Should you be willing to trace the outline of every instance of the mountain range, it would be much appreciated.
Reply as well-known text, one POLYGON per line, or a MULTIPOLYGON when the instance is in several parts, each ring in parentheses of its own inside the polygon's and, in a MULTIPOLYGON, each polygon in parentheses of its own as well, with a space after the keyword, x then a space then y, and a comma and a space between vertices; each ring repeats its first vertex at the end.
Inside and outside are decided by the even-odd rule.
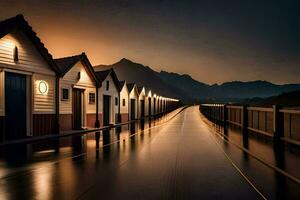
POLYGON ((273 105, 280 105, 286 107, 295 107, 300 108, 300 90, 297 91, 287 92, 274 96, 265 98, 261 98, 257 97, 249 99, 245 99, 242 103, 253 106, 267 107, 271 107, 273 105))
POLYGON ((161 95, 180 99, 188 102, 195 101, 240 101, 243 99, 258 97, 259 98, 264 98, 278 95, 285 92, 300 90, 300 84, 286 84, 282 85, 274 84, 270 82, 261 80, 245 82, 239 81, 226 82, 222 84, 215 84, 211 85, 197 81, 189 75, 185 74, 181 75, 176 73, 163 71, 158 72, 153 70, 148 66, 133 62, 124 58, 117 63, 110 65, 99 65, 94 67, 96 71, 99 70, 104 70, 112 67, 120 80, 125 80, 129 83, 134 82, 138 85, 144 86, 161 95))

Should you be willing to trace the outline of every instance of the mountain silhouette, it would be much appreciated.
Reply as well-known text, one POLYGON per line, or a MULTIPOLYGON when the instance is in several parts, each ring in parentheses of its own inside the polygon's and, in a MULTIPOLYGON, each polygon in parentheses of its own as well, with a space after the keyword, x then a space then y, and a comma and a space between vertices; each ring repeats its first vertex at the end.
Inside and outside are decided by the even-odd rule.
POLYGON ((262 80, 250 81, 246 82, 238 81, 226 82, 222 84, 217 84, 209 85, 198 81, 194 79, 189 75, 185 74, 181 75, 176 73, 163 71, 159 72, 153 70, 149 67, 138 63, 133 62, 124 58, 117 63, 110 65, 102 65, 94 66, 95 70, 102 70, 110 68, 114 69, 119 79, 137 83, 137 85, 147 87, 164 96, 168 96, 186 101, 204 100, 211 99, 216 100, 220 99, 225 100, 255 98, 253 97, 264 98, 274 96, 284 93, 300 90, 300 84, 286 84, 282 85, 274 84, 270 82, 262 80))
POLYGON ((256 97, 256 98, 247 99, 242 103, 247 104, 253 106, 271 107, 273 105, 280 105, 286 107, 300 107, 300 90, 297 91, 287 92, 278 95, 265 98, 260 98, 256 97))
POLYGON ((137 63, 135 63, 127 59, 123 58, 118 62, 114 64, 110 65, 102 65, 94 66, 95 71, 108 69, 113 68, 117 75, 120 80, 125 80, 129 83, 135 83, 139 86, 144 86, 147 88, 153 90, 151 91, 160 95, 169 97, 173 98, 182 99, 183 96, 189 95, 184 91, 178 88, 171 85, 163 80, 157 76, 158 73, 147 66, 137 63))

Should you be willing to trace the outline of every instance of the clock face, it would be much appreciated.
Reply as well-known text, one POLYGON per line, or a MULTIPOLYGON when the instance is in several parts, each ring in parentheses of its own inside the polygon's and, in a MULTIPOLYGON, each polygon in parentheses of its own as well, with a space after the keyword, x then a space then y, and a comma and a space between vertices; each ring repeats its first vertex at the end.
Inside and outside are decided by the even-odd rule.
POLYGON ((46 81, 40 81, 39 86, 39 92, 42 94, 47 94, 48 90, 48 85, 46 81))

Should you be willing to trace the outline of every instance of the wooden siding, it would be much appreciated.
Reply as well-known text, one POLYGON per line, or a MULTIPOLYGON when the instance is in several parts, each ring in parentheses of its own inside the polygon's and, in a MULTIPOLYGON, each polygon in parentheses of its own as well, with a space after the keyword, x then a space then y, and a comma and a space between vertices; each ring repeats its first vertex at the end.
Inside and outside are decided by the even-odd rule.
MULTIPOLYGON (((150 99, 150 103, 152 107, 152 101, 151 103, 152 99, 152 94, 151 90, 146 94, 145 107, 145 115, 148 116, 149 116, 149 97, 150 99)), ((150 107, 150 111, 151 113, 151 109, 150 107)))
MULTIPOLYGON (((61 85, 60 94, 60 114, 72 114, 72 86, 64 84, 61 85), (62 100, 62 88, 68 88, 69 90, 69 100, 62 100)), ((86 114, 95 114, 96 112, 96 103, 92 104, 89 103, 89 93, 94 92, 96 96, 96 88, 86 88, 83 93, 84 99, 85 109, 86 114)))
POLYGON ((120 112, 121 114, 126 113, 128 113, 128 99, 129 95, 128 90, 126 86, 124 86, 121 91, 120 94, 120 112), (125 99, 125 106, 123 106, 123 99, 125 99))
POLYGON ((138 118, 141 118, 142 107, 141 106, 141 100, 144 100, 144 114, 146 117, 147 100, 146 102, 145 95, 146 95, 145 92, 145 88, 143 88, 139 95, 138 106, 138 118))
POLYGON ((159 112, 159 103, 160 99, 159 96, 157 96, 156 101, 156 114, 160 113, 159 112))
POLYGON ((70 114, 60 114, 59 119, 60 126, 60 130, 63 131, 72 130, 73 126, 72 128, 72 115, 70 114))
POLYGON ((94 94, 95 92, 95 96, 96 98, 96 88, 87 88, 84 93, 86 104, 86 114, 96 114, 96 100, 95 98, 95 103, 94 104, 90 104, 89 101, 89 93, 93 92, 94 94))
POLYGON ((33 77, 33 85, 34 83, 33 90, 34 98, 33 109, 33 113, 36 114, 54 114, 55 112, 55 77, 51 76, 44 75, 38 74, 34 74, 33 77), (43 80, 47 82, 48 84, 48 92, 46 95, 42 94, 41 95, 38 88, 38 84, 40 80, 43 80))
POLYGON ((127 113, 122 113, 120 117, 121 119, 121 123, 128 122, 129 118, 129 114, 127 113))
POLYGON ((67 83, 64 82, 66 81, 60 80, 60 85, 59 98, 60 104, 59 102, 60 112, 58 113, 63 114, 72 114, 72 85, 67 83), (62 100, 62 89, 64 88, 69 90, 69 99, 67 100, 62 100))
POLYGON ((95 128, 96 116, 96 114, 87 114, 86 127, 91 128, 95 128))
MULTIPOLYGON (((103 81, 102 86, 103 87, 98 88, 99 97, 98 100, 98 107, 99 113, 103 113, 103 95, 107 95, 111 96, 111 100, 110 117, 110 123, 114 124, 115 122, 115 114, 119 113, 119 103, 116 107, 115 102, 115 100, 116 96, 119 100, 119 92, 116 86, 115 85, 113 80, 111 76, 109 76, 103 81), (106 87, 106 81, 109 81, 109 89, 107 92, 106 87)), ((98 119, 101 119, 100 121, 103 119, 100 118, 98 119)))
MULTIPOLYGON (((7 35, 0 39, 0 71, 4 69, 9 70, 15 70, 21 73, 28 73, 28 75, 32 75, 32 86, 31 86, 33 101, 33 113, 40 114, 51 114, 55 112, 55 73, 41 55, 28 38, 21 32, 14 32, 7 35), (43 80, 47 81, 49 88, 48 95, 43 95, 39 94, 37 89, 36 80, 43 80), (15 46, 18 48, 18 54, 19 60, 14 62, 13 54, 15 46)), ((3 70, 0 75, 0 80, 1 84, 0 91, 0 115, 4 115, 4 75, 3 70)))
POLYGON ((77 62, 64 76, 63 79, 64 81, 70 84, 75 84, 79 86, 86 87, 95 87, 95 83, 94 82, 90 77, 85 68, 81 62, 77 62), (78 81, 78 72, 80 72, 80 78, 78 81))
POLYGON ((33 117, 33 136, 40 136, 47 135, 55 133, 55 114, 34 114, 33 117))
POLYGON ((30 41, 23 33, 19 32, 14 32, 7 35, 0 39, 0 65, 5 66, 5 68, 9 68, 23 71, 32 72, 51 75, 55 75, 55 74, 47 63, 42 57, 37 50, 30 41), (19 61, 15 62, 13 56, 15 45, 18 49, 18 53, 19 61))
POLYGON ((60 105, 60 113, 63 114, 72 114, 72 89, 73 87, 77 87, 85 89, 84 96, 84 102, 86 106, 85 109, 86 113, 89 114, 96 113, 96 104, 90 104, 88 103, 89 93, 92 92, 96 93, 96 89, 94 81, 92 80, 86 71, 85 68, 81 62, 77 62, 71 70, 66 73, 64 77, 60 80, 60 89, 59 93, 60 105), (69 89, 69 100, 62 100, 62 89, 65 88, 69 89), (78 72, 80 72, 80 77, 79 81, 77 78, 78 76, 78 72))

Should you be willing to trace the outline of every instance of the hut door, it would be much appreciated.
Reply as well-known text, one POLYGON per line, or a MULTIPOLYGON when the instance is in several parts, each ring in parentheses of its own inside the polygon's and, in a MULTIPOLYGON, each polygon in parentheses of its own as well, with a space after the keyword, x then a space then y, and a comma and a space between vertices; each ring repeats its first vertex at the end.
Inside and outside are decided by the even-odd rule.
POLYGON ((151 113, 151 98, 148 98, 148 114, 150 117, 151 113))
POLYGON ((141 110, 141 117, 144 117, 145 115, 145 101, 144 100, 140 100, 141 110))
POLYGON ((72 95, 73 101, 73 129, 76 130, 82 129, 82 95, 83 91, 79 89, 74 88, 72 94, 73 92, 73 97, 72 95))
POLYGON ((131 103, 131 120, 134 120, 135 118, 135 108, 136 110, 135 105, 135 99, 130 99, 131 103))
POLYGON ((103 125, 106 126, 110 124, 110 96, 106 95, 104 95, 103 98, 103 125))
POLYGON ((26 75, 19 74, 7 72, 5 74, 5 136, 4 134, 5 140, 19 139, 26 137, 26 115, 27 117, 26 108, 26 75))

